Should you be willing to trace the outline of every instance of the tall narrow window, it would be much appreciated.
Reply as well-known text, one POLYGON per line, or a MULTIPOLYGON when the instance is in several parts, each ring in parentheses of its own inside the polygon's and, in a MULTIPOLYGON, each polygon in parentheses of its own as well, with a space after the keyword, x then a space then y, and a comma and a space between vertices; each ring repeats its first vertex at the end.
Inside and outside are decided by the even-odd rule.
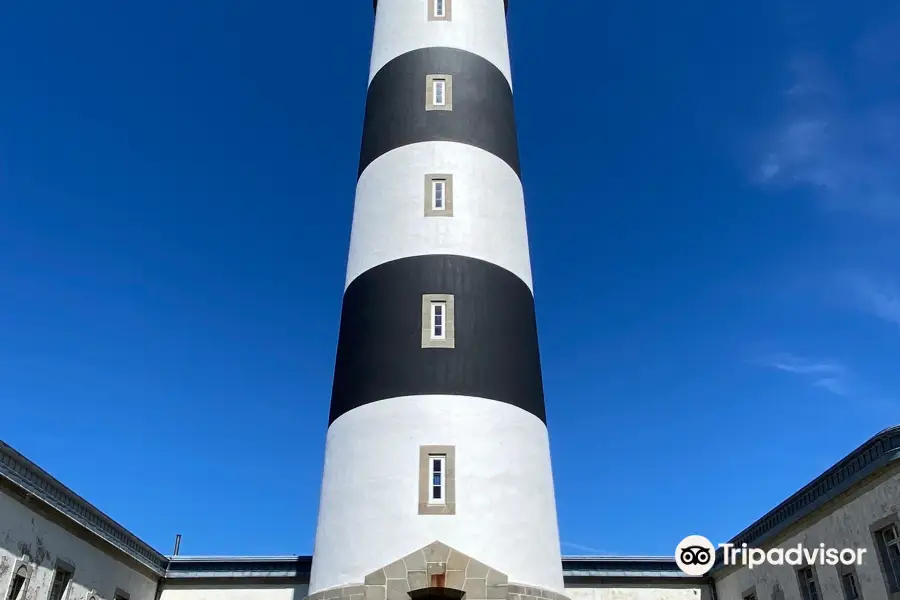
POLYGON ((821 600, 819 593, 818 586, 813 567, 804 567, 797 571, 798 580, 802 595, 804 600, 821 600))
POLYGON ((855 572, 851 571, 843 572, 841 579, 845 600, 859 600, 860 598, 859 587, 855 572))
POLYGON ((28 566, 23 565, 18 568, 13 577, 7 596, 7 600, 19 600, 24 597, 23 591, 28 578, 28 566))
POLYGON ((445 482, 446 472, 445 468, 446 462, 446 455, 429 455, 430 473, 431 476, 429 498, 429 504, 442 505, 446 503, 445 482))
POLYGON ((418 515, 456 515, 456 487, 455 483, 456 459, 455 447, 447 445, 428 445, 419 447, 418 515))
POLYGON ((434 340, 442 340, 446 339, 446 302, 433 302, 431 306, 431 338, 434 340))
POLYGON ((895 593, 900 592, 900 528, 896 523, 892 523, 875 532, 877 549, 882 567, 887 580, 888 587, 891 593, 895 593))
POLYGON ((445 106, 446 104, 445 92, 446 86, 446 81, 440 79, 436 79, 433 83, 433 102, 435 106, 445 106))
POLYGON ((455 349, 455 323, 454 296, 450 294, 422 294, 422 337, 421 344, 422 348, 432 348, 455 349))
POLYGON ((427 0, 428 7, 427 20, 430 21, 448 21, 452 20, 452 6, 453 0, 427 0))
POLYGON ((48 600, 63 600, 73 573, 64 567, 62 566, 57 566, 55 570, 48 600))
POLYGON ((439 217, 446 218, 453 217, 453 175, 446 173, 425 174, 424 199, 424 217, 439 217))
POLYGON ((446 180, 434 179, 432 182, 432 209, 436 211, 442 211, 446 209, 445 197, 446 191, 446 180))
POLYGON ((452 96, 453 94, 452 75, 448 74, 430 74, 426 76, 426 111, 452 111, 452 96))

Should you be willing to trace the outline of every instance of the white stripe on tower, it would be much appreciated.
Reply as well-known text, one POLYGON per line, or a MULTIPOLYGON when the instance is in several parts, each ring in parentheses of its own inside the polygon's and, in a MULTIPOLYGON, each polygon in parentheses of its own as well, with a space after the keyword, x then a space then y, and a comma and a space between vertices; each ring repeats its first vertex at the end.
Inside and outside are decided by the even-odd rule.
POLYGON ((378 4, 370 66, 369 83, 383 66, 398 56, 420 48, 441 47, 461 49, 478 55, 494 65, 506 78, 512 88, 512 82, 505 16, 502 3, 490 1, 469 0, 464 7, 462 2, 454 2, 452 8, 452 23, 438 23, 438 27, 422 27, 423 18, 427 19, 428 0, 379 0, 378 4))
POLYGON ((381 156, 362 173, 357 186, 346 280, 346 287, 359 275, 380 264, 410 256, 441 254, 467 256, 487 261, 511 271, 532 288, 532 281, 522 184, 518 175, 498 157, 475 146, 450 142, 421 142, 400 147, 381 156), (432 173, 453 174, 453 216, 449 218, 423 218, 423 183, 425 176, 432 173))
POLYGON ((563 592, 559 541, 534 308, 531 273, 510 77, 504 0, 445 0, 449 19, 428 18, 436 0, 377 0, 375 32, 350 248, 331 403, 319 515, 309 592, 362 582, 369 573, 437 540, 506 574, 510 581, 563 592), (422 447, 452 447, 454 467, 452 509, 439 514, 420 507, 422 447), (452 297, 453 344, 426 344, 423 295, 452 297), (451 76, 452 106, 426 111, 428 76, 451 76), (428 209, 428 177, 446 178, 453 211, 438 215, 428 209))

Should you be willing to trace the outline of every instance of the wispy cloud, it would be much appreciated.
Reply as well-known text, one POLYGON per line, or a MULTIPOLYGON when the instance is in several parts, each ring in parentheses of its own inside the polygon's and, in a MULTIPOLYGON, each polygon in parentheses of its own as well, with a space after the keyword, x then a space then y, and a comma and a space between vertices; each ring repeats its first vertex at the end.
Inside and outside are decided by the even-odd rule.
POLYGON ((815 359, 788 353, 765 356, 757 362, 763 366, 803 378, 811 385, 838 397, 873 410, 885 411, 894 415, 900 406, 895 400, 875 394, 862 383, 854 372, 842 362, 831 359, 815 359))
POLYGON ((589 552, 593 554, 602 555, 609 555, 601 550, 593 547, 577 543, 572 542, 562 541, 561 544, 564 548, 569 548, 578 551, 585 552, 589 552))
POLYGON ((840 274, 840 281, 844 288, 849 292, 851 300, 857 308, 900 328, 900 287, 893 279, 886 277, 878 278, 858 272, 840 274))
POLYGON ((847 397, 849 393, 849 387, 848 382, 851 377, 849 370, 841 363, 831 360, 816 360, 785 353, 765 357, 760 360, 761 364, 773 369, 807 378, 812 385, 823 389, 835 395, 847 397))
POLYGON ((765 137, 755 179, 763 185, 810 189, 828 209, 857 212, 880 218, 900 218, 900 121, 900 97, 884 83, 895 80, 899 59, 894 33, 900 26, 899 19, 888 27, 863 35, 848 57, 850 66, 839 72, 814 55, 796 55, 786 65, 792 80, 785 90, 785 110, 773 128, 765 137))

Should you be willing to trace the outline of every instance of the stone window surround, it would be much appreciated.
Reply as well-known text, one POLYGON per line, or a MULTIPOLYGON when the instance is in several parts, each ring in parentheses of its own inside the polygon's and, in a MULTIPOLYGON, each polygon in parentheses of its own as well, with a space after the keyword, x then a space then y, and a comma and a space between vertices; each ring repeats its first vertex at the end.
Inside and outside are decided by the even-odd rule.
POLYGON ((10 578, 9 585, 4 594, 4 598, 11 600, 17 600, 17 598, 13 598, 10 596, 15 575, 20 574, 21 569, 25 568, 25 580, 20 590, 18 595, 24 599, 32 576, 34 573, 34 567, 29 563, 27 558, 23 559, 15 560, 12 571, 13 577, 10 578))
POLYGON ((854 565, 846 565, 839 563, 836 567, 838 576, 838 580, 842 595, 845 600, 852 600, 846 596, 846 591, 844 587, 843 576, 847 574, 852 574, 855 580, 857 588, 858 598, 861 600, 864 598, 860 587, 860 581, 854 565))
POLYGON ((452 111, 452 75, 446 74, 430 74, 426 76, 426 111, 452 111), (435 80, 445 80, 444 98, 445 102, 441 105, 434 104, 433 91, 435 80))
POLYGON ((887 595, 890 600, 900 600, 900 590, 891 592, 890 580, 887 569, 891 567, 885 563, 886 557, 882 556, 881 547, 878 540, 879 532, 892 524, 896 525, 900 531, 900 517, 897 512, 894 512, 870 524, 870 532, 872 539, 875 552, 881 572, 887 595))
POLYGON ((453 174, 426 174, 424 186, 424 213, 426 217, 453 217, 453 174), (433 209, 433 183, 436 179, 445 181, 444 192, 444 209, 433 209))
POLYGON ((771 600, 784 600, 785 596, 784 591, 777 580, 773 584, 771 594, 771 600))
POLYGON ((61 591, 59 600, 67 600, 73 579, 74 579, 75 568, 74 564, 61 558, 57 558, 55 564, 49 592, 48 599, 52 600, 51 597, 57 574, 61 571, 68 575, 68 580, 65 586, 61 591))
POLYGON ((422 333, 421 342, 422 348, 455 348, 455 317, 454 296, 450 294, 423 294, 422 299, 422 333), (431 335, 432 325, 432 303, 441 302, 445 303, 445 314, 443 318, 445 331, 443 339, 432 339, 431 335))
POLYGON ((418 515, 454 515, 456 511, 455 478, 455 447, 446 445, 428 445, 419 447, 419 474, 418 515), (444 476, 444 486, 445 496, 443 504, 429 504, 429 488, 431 483, 430 456, 440 455, 445 457, 444 464, 445 469, 444 476))
POLYGON ((441 17, 435 16, 435 0, 428 0, 427 4, 428 16, 428 21, 452 21, 452 0, 444 0, 444 16, 441 17))
POLYGON ((817 600, 824 600, 821 587, 816 569, 816 565, 807 565, 803 564, 795 568, 795 578, 798 586, 798 590, 801 600, 813 600, 808 597, 805 591, 806 582, 800 572, 808 568, 811 570, 816 590, 817 600))

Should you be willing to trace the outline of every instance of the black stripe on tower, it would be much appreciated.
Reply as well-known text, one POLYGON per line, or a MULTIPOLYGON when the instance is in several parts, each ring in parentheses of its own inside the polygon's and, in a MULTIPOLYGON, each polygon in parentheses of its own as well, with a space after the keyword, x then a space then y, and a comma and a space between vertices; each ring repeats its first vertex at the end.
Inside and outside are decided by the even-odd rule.
POLYGON ((498 68, 481 56, 458 49, 437 47, 419 49, 397 56, 381 68, 370 83, 368 90, 358 175, 380 156, 397 148, 413 143, 431 141, 448 141, 468 144, 489 152, 505 161, 516 173, 520 175, 517 135, 512 91, 506 78, 498 68), (449 111, 426 111, 426 76, 435 74, 452 75, 453 110, 449 111))
POLYGON ((462 256, 428 255, 403 258, 374 267, 355 279, 344 293, 329 423, 357 407, 388 398, 421 395, 463 395, 497 400, 522 408, 546 422, 533 295, 527 285, 516 275, 489 262, 462 256), (455 348, 421 348, 422 296, 431 293, 454 294, 455 348))

